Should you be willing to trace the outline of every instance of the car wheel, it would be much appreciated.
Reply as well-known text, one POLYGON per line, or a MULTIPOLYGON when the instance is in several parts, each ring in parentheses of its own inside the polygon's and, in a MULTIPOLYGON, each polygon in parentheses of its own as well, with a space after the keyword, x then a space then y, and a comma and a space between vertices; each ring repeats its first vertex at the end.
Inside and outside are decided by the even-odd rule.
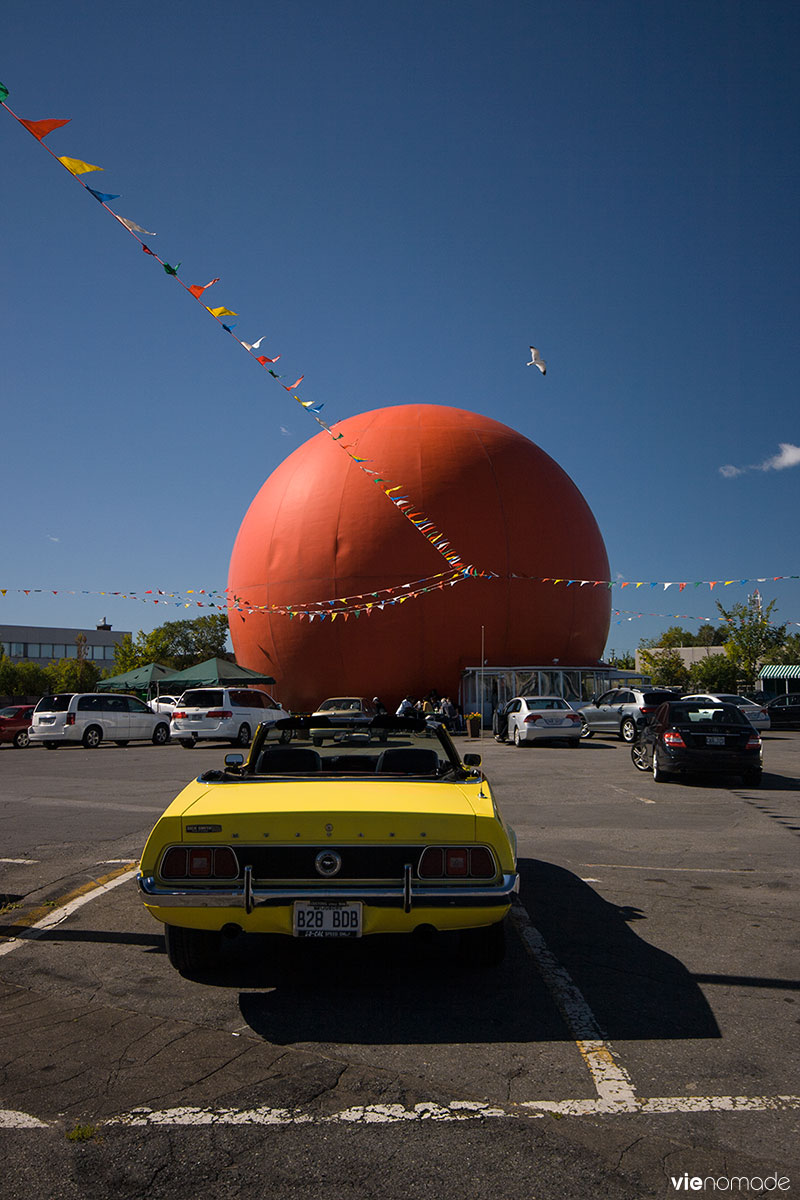
POLYGON ((22 729, 16 733, 13 739, 13 745, 17 748, 27 748, 30 744, 30 737, 27 729, 22 729))
POLYGON ((102 730, 97 726, 89 726, 85 731, 83 735, 82 741, 84 748, 98 748, 102 740, 102 730))
POLYGON ((620 739, 629 744, 633 743, 636 736, 636 722, 630 717, 626 717, 622 722, 620 728, 620 739))
POLYGON ((758 769, 754 769, 743 773, 743 781, 746 787, 753 788, 757 788, 760 786, 762 779, 762 771, 758 769))
POLYGON ((585 719, 582 719, 582 722, 580 735, 581 739, 587 739, 592 737, 593 733, 585 719))
POLYGON ((152 738, 152 744, 160 746, 166 745, 170 739, 170 733, 169 726, 162 722, 157 725, 153 731, 152 738))
POLYGON ((45 748, 49 750, 53 750, 58 749, 61 743, 52 741, 44 741, 43 744, 45 748))
POLYGON ((635 742, 631 748, 631 759, 635 767, 640 771, 645 772, 649 769, 647 761, 647 752, 645 743, 641 742, 635 742))
POLYGON ((505 920, 492 925, 475 929, 462 930, 459 935, 459 957, 464 965, 481 968, 499 966, 505 957, 506 945, 505 920))
POLYGON ((128 740, 115 740, 115 744, 120 747, 127 747, 129 743, 128 744, 128 740))
POLYGON ((167 956, 171 965, 182 974, 211 969, 217 964, 220 945, 220 934, 214 931, 198 930, 166 925, 164 930, 167 956))
POLYGON ((195 748, 196 743, 196 739, 192 738, 187 739, 179 739, 182 747, 186 749, 191 749, 195 748))
POLYGON ((515 727, 513 737, 514 745, 519 748, 523 745, 522 741, 520 737, 520 732, 518 727, 515 727))
POLYGON ((660 783, 666 782, 666 773, 661 768, 658 762, 657 753, 655 747, 653 751, 652 767, 652 771, 654 782, 660 783))
POLYGON ((315 747, 323 746, 323 737, 312 737, 312 742, 315 747))
POLYGON ((232 742, 233 745, 241 748, 245 748, 249 747, 251 740, 251 731, 249 725, 243 723, 240 727, 236 738, 232 742))
POLYGON ((284 745, 290 743, 293 735, 292 730, 281 730, 279 738, 279 742, 284 745))

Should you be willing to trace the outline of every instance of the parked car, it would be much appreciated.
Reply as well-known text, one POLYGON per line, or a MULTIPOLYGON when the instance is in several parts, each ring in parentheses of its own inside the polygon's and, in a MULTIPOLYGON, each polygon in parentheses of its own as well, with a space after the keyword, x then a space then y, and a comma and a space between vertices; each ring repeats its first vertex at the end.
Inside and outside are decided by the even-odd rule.
POLYGON ((581 718, 563 698, 556 696, 527 696, 514 698, 502 707, 502 713, 495 724, 495 739, 502 742, 513 741, 516 746, 530 745, 540 741, 556 740, 579 748, 582 726, 581 718))
POLYGON ((758 787, 762 776, 762 741, 739 705, 684 698, 661 704, 655 713, 641 725, 631 751, 632 762, 639 771, 652 771, 655 782, 662 782, 672 774, 739 775, 747 787, 758 787))
POLYGON ((30 741, 41 743, 48 749, 55 749, 64 744, 80 742, 86 748, 97 748, 103 740, 111 740, 121 747, 133 740, 146 740, 160 746, 169 742, 169 724, 163 715, 153 713, 147 705, 135 696, 111 693, 63 693, 43 698, 35 706, 30 733, 30 741))
MULTIPOLYGON (((144 848, 137 882, 146 908, 164 925, 168 960, 183 973, 214 967, 222 933, 273 933, 299 939, 461 931, 461 950, 470 963, 488 965, 501 960, 504 944, 504 920, 518 884, 515 835, 501 816, 491 786, 480 771, 480 755, 460 756, 443 725, 423 718, 374 717, 370 732, 386 741, 383 746, 341 721, 342 741, 316 749, 309 745, 268 743, 266 726, 258 730, 245 763, 242 754, 227 754, 225 770, 207 771, 183 790, 158 820, 144 848)), ((306 716, 279 719, 279 731, 307 738, 321 718, 306 716)))
POLYGON ((579 710, 583 722, 581 737, 588 738, 597 733, 609 733, 618 735, 621 740, 631 744, 635 739, 638 722, 651 713, 663 702, 676 699, 678 694, 673 690, 651 688, 647 689, 626 687, 613 689, 593 699, 579 710))
POLYGON ((771 726, 770 717, 765 707, 755 703, 746 697, 734 694, 712 693, 688 694, 682 698, 692 701, 704 701, 708 702, 733 704, 740 708, 753 726, 762 731, 769 730, 771 726))
POLYGON ((174 696, 163 694, 155 697, 149 701, 149 706, 153 712, 165 714, 171 717, 174 710, 178 703, 178 698, 174 696))
POLYGON ((766 709, 772 728, 800 728, 800 693, 789 693, 775 698, 766 704, 766 709))
MULTIPOLYGON (((324 700, 311 716, 333 719, 339 728, 339 734, 343 724, 352 727, 366 727, 377 713, 373 704, 365 699, 358 697, 334 697, 324 700)), ((335 731, 330 735, 324 729, 324 722, 320 720, 315 728, 312 739, 315 745, 321 745, 326 736, 334 736, 335 731)))
POLYGON ((34 709, 34 705, 13 705, 0 709, 0 743, 9 742, 16 748, 24 748, 28 746, 30 741, 29 732, 34 709))
POLYGON ((276 721, 287 715, 280 704, 263 690, 254 688, 207 687, 187 690, 179 699, 170 722, 171 735, 185 748, 192 749, 199 741, 214 740, 225 740, 236 746, 248 747, 257 728, 261 723, 273 728, 276 721))

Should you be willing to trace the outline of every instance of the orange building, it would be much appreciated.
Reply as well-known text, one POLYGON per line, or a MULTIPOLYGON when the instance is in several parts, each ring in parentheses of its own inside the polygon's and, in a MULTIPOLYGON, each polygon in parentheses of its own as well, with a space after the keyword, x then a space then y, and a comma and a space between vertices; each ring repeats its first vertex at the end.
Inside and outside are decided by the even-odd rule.
POLYGON ((293 452, 264 483, 244 518, 233 549, 229 574, 231 635, 238 663, 274 676, 282 703, 296 711, 309 710, 329 695, 379 695, 388 706, 408 694, 420 698, 432 689, 456 699, 462 670, 478 660, 482 639, 491 662, 512 666, 558 662, 563 666, 597 664, 605 644, 610 618, 610 590, 592 583, 608 580, 608 561, 600 531, 581 493, 557 463, 529 439, 491 418, 446 406, 409 405, 375 410, 346 419, 334 426, 349 454, 325 431, 293 452), (496 577, 463 577, 453 586, 440 586, 454 577, 449 563, 380 490, 394 483, 445 537, 463 562, 496 577), (378 484, 349 456, 356 455, 385 482, 378 484), (428 580, 425 593, 410 596, 419 580, 428 580), (288 605, 295 615, 269 610, 288 605))

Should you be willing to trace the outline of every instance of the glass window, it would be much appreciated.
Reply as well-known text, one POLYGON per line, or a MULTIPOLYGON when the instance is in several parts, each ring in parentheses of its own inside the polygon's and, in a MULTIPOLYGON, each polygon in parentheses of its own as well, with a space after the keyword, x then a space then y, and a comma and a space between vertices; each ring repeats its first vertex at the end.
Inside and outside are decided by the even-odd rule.
POLYGON ((136 697, 127 697, 127 701, 129 710, 134 713, 147 713, 151 715, 152 711, 149 707, 136 697))
POLYGON ((12 643, 10 652, 12 657, 24 657, 24 643, 12 643))
POLYGON ((53 649, 53 657, 57 659, 62 659, 66 657, 66 646, 63 644, 54 644, 53 649))
POLYGON ((40 644, 40 657, 42 658, 53 659, 53 644, 40 644))
POLYGON ((77 658, 77 645, 73 644, 66 645, 66 653, 65 657, 69 659, 77 658))
POLYGON ((86 648, 91 651, 91 658, 94 660, 104 660, 104 655, 105 647, 101 645, 93 645, 93 646, 86 648))
POLYGON ((26 657, 31 658, 36 658, 40 657, 40 645, 35 643, 28 643, 26 649, 26 657))
POLYGON ((2 642, 2 648, 5 655, 10 655, 11 651, 11 642, 2 642))
POLYGON ((104 652, 103 658, 107 661, 113 661, 115 654, 114 655, 115 648, 112 644, 112 646, 106 646, 103 648, 104 652))

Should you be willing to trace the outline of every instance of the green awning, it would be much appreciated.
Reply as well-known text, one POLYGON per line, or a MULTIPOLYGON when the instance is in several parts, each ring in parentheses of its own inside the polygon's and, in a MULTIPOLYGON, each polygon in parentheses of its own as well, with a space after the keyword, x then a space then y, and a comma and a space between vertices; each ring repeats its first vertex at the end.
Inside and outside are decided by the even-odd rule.
POLYGON ((151 663, 116 676, 99 680, 96 686, 97 691, 109 691, 126 692, 139 689, 146 689, 158 682, 165 676, 173 673, 171 669, 156 663, 151 663))
POLYGON ((245 686, 259 684, 273 685, 276 679, 263 673, 254 671, 219 658, 213 658, 179 672, 171 672, 160 681, 163 687, 184 690, 191 687, 216 686, 245 686))
POLYGON ((761 667, 759 671, 759 678, 764 679, 791 679, 800 678, 800 664, 768 664, 761 667))

